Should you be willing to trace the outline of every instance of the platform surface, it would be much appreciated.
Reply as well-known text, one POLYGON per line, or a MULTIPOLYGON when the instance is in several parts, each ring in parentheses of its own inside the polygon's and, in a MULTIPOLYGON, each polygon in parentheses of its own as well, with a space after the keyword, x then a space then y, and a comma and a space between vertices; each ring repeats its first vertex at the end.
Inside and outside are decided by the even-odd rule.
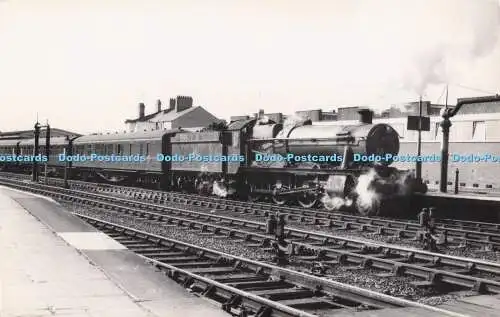
POLYGON ((480 192, 466 191, 460 191, 455 195, 453 190, 446 192, 448 193, 443 193, 437 190, 429 190, 424 196, 440 197, 458 199, 479 200, 500 202, 500 192, 496 191, 484 192, 478 193, 480 192))
POLYGON ((194 316, 215 317, 227 317, 228 315, 214 305, 190 294, 183 288, 145 263, 136 255, 114 240, 64 210, 61 206, 47 198, 43 198, 0 187, 0 317, 42 317, 46 316, 97 317, 160 317, 194 316))
MULTIPOLYGON (((0 186, 0 317, 40 317, 51 316, 84 317, 178 317, 226 317, 230 316, 211 304, 190 294, 183 288, 160 273, 156 272, 139 257, 114 240, 97 230, 49 199, 17 191, 0 186)), ((500 298, 496 296, 478 296, 448 303, 437 308, 457 312, 457 316, 474 316, 489 317, 500 316, 500 298)), ((345 317, 391 317, 395 316, 424 317, 450 316, 420 308, 401 308, 366 311, 340 311, 334 316, 345 317)))

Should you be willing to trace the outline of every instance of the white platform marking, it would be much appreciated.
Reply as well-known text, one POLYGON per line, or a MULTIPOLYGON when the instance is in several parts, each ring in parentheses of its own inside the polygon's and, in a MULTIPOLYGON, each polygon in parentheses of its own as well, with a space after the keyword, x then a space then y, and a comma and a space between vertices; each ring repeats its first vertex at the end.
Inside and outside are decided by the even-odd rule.
POLYGON ((2 193, 10 197, 15 197, 17 196, 13 193, 17 193, 25 195, 24 197, 21 195, 17 195, 18 198, 24 198, 27 196, 31 196, 44 199, 58 205, 60 205, 58 202, 53 199, 49 197, 25 191, 24 191, 6 186, 2 185, 0 185, 0 189, 2 193))
POLYGON ((58 235, 70 245, 77 249, 82 250, 122 250, 127 248, 105 234, 101 232, 59 232, 58 235))

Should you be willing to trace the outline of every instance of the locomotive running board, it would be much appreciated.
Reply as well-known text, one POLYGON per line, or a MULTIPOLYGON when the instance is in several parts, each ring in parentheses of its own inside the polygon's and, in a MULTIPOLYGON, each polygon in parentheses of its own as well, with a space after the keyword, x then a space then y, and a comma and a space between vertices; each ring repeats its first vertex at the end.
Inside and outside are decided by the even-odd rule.
POLYGON ((317 175, 354 175, 358 176, 367 170, 347 169, 330 169, 332 170, 324 169, 315 169, 295 168, 291 167, 285 168, 281 168, 269 167, 271 168, 263 167, 241 167, 240 169, 241 171, 250 173, 253 172, 263 172, 270 173, 283 174, 292 173, 296 175, 310 175, 308 174, 317 175))

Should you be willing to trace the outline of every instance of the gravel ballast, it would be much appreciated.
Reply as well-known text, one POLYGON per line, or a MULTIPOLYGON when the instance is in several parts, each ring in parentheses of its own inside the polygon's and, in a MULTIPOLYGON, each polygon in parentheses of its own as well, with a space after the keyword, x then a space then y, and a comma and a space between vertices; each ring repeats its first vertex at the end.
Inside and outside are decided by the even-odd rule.
MULTIPOLYGON (((197 231, 190 231, 179 227, 165 226, 132 216, 118 213, 118 212, 61 202, 63 206, 70 211, 111 222, 131 227, 140 230, 159 235, 237 256, 263 262, 271 263, 275 255, 258 248, 250 248, 241 243, 227 238, 223 239, 207 235, 200 236, 197 231)), ((371 269, 351 269, 341 266, 332 266, 321 276, 335 281, 375 291, 389 295, 434 305, 440 304, 446 301, 468 295, 469 294, 451 295, 440 295, 436 290, 429 288, 420 288, 409 283, 416 280, 408 277, 380 277, 375 274, 381 272, 371 269)), ((311 273, 312 263, 298 260, 292 257, 288 268, 307 273, 311 273)))

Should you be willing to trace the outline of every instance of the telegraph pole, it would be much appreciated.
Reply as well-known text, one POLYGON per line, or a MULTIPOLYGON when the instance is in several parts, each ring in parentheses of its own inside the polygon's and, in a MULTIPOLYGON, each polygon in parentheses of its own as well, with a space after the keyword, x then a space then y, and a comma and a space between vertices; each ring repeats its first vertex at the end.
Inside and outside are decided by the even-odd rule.
POLYGON ((416 176, 417 180, 421 180, 422 179, 421 175, 422 169, 422 163, 420 159, 421 155, 421 141, 422 121, 422 98, 420 95, 419 104, 419 111, 418 132, 417 152, 416 171, 416 176))

